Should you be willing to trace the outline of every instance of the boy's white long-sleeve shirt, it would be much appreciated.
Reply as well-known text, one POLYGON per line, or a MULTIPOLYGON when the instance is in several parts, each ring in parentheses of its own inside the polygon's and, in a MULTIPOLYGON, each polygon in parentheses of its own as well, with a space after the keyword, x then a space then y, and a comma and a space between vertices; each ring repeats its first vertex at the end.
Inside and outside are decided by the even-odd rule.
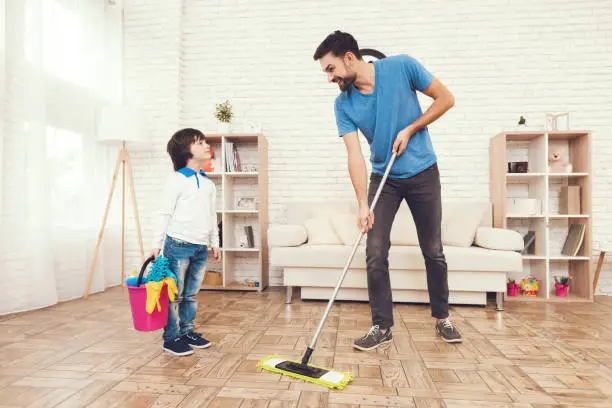
POLYGON ((166 181, 162 196, 160 198, 152 243, 152 248, 162 248, 166 235, 176 239, 213 248, 219 248, 219 237, 216 210, 216 186, 202 171, 198 173, 188 168, 183 168, 170 175, 166 181))

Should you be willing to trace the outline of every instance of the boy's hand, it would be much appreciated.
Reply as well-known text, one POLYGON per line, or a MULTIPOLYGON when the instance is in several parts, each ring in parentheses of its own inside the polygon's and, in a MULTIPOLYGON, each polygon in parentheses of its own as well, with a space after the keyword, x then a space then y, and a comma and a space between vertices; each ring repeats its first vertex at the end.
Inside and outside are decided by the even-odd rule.
POLYGON ((154 259, 158 257, 161 251, 160 247, 152 250, 149 256, 153 256, 154 258, 154 259))
POLYGON ((212 253, 212 259, 213 263, 218 263, 220 258, 220 249, 218 248, 213 248, 211 249, 212 253))

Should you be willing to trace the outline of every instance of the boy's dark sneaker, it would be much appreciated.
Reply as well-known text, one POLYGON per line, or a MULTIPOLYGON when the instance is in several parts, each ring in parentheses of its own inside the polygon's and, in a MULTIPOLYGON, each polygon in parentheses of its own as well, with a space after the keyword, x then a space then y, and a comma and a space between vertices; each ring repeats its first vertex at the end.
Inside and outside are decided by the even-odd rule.
POLYGON ((453 324, 449 319, 445 319, 440 321, 440 322, 436 324, 436 329, 437 333, 441 336, 444 341, 448 343, 459 343, 463 341, 460 334, 456 328, 453 324))
POLYGON ((193 347, 198 348, 207 348, 212 345, 212 342, 202 337, 199 333, 191 332, 184 335, 183 334, 183 338, 187 344, 193 347))
POLYGON ((372 350, 384 344, 388 343, 392 341, 392 337, 391 330, 387 329, 383 335, 378 325, 374 325, 368 332, 367 334, 360 338, 356 339, 353 343, 353 347, 359 350, 366 351, 372 350))
POLYGON ((177 337, 176 339, 170 340, 164 342, 163 349, 172 354, 178 356, 184 356, 189 355, 194 353, 193 349, 190 346, 182 337, 177 337))

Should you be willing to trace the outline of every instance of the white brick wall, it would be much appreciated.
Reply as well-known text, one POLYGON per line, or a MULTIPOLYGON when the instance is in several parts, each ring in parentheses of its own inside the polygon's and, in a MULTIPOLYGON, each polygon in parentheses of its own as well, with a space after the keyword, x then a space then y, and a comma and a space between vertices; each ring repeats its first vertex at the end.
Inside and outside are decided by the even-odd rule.
MULTIPOLYGON (((154 118, 152 129, 156 154, 139 156, 135 167, 145 228, 155 199, 153 193, 158 176, 169 167, 163 148, 168 137, 179 126, 194 126, 206 131, 215 130, 214 105, 230 98, 237 114, 234 129, 241 130, 245 121, 261 121, 269 143, 270 223, 284 221, 284 204, 293 199, 353 198, 353 192, 346 166, 344 143, 337 138, 332 106, 338 88, 327 83, 312 55, 317 45, 330 32, 338 28, 354 33, 361 47, 374 47, 390 55, 407 52, 418 59, 453 90, 457 106, 441 120, 430 127, 441 170, 444 196, 457 198, 488 197, 488 146, 490 137, 503 130, 513 129, 520 115, 526 115, 528 125, 543 128, 545 111, 571 111, 571 127, 593 130, 594 200, 594 241, 612 240, 612 189, 607 181, 612 175, 612 166, 606 158, 612 155, 611 124, 610 120, 612 83, 612 2, 578 0, 493 2, 481 0, 444 2, 400 1, 357 2, 332 0, 324 2, 287 1, 133 0, 126 5, 126 82, 129 97, 141 100, 154 118)), ((608 261, 599 283, 600 292, 612 295, 612 263, 608 261)), ((280 284, 280 270, 271 270, 271 284, 280 284)), ((430 101, 422 97, 425 109, 430 101)))

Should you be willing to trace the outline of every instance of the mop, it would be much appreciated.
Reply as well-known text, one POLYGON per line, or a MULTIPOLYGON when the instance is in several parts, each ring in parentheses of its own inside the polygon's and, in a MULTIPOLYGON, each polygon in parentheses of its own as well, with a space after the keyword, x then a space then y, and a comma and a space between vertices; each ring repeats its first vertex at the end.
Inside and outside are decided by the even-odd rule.
MULTIPOLYGON (((285 359, 277 355, 269 356, 264 358, 258 362, 257 367, 272 372, 278 373, 331 388, 342 389, 348 385, 354 378, 349 372, 341 372, 317 366, 309 363, 310 358, 313 352, 319 335, 343 281, 364 233, 360 230, 359 234, 353 246, 350 256, 346 263, 317 328, 313 337, 303 356, 301 361, 285 359)), ((373 212, 392 165, 396 157, 396 153, 394 151, 384 174, 371 205, 371 211, 373 212)))

